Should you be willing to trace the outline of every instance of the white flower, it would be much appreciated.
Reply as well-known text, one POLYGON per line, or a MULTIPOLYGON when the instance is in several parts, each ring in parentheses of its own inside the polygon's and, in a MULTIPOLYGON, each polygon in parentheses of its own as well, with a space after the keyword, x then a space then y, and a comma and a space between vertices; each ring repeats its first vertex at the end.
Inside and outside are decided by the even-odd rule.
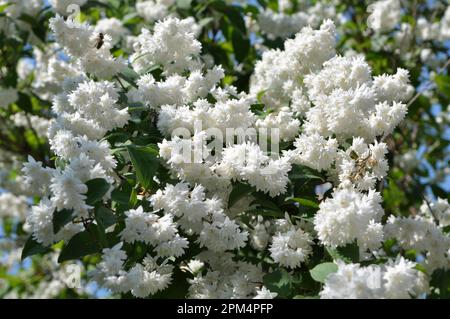
POLYGON ((424 274, 414 268, 416 264, 399 257, 395 261, 391 260, 385 265, 373 265, 362 267, 358 264, 346 264, 341 261, 337 261, 338 271, 327 276, 323 289, 320 293, 321 299, 410 299, 411 296, 417 298, 422 294, 427 292, 428 286, 424 274))
POLYGON ((27 203, 27 199, 24 195, 17 196, 13 194, 8 192, 9 193, 4 193, 0 194, 0 216, 4 218, 9 216, 16 217, 20 220, 24 219, 27 213, 28 207, 27 203))
POLYGON ((444 234, 440 228, 430 218, 416 217, 398 217, 390 216, 384 229, 386 239, 394 238, 398 244, 405 249, 413 249, 425 255, 424 266, 431 272, 438 268, 442 268, 446 269, 450 268, 450 260, 448 256, 450 245, 450 237, 444 234))
POLYGON ((258 119, 255 124, 259 129, 264 128, 268 129, 268 135, 275 129, 279 130, 279 138, 283 141, 289 141, 293 140, 298 133, 300 128, 300 122, 298 119, 294 118, 294 114, 287 108, 281 108, 278 113, 271 113, 266 116, 263 120, 258 119))
POLYGON ((107 248, 103 249, 102 261, 99 263, 98 268, 106 275, 113 275, 120 272, 127 257, 126 253, 122 250, 123 242, 120 242, 111 248, 107 248))
POLYGON ((437 200, 432 202, 428 203, 424 201, 421 206, 420 209, 421 214, 428 217, 435 218, 438 220, 440 225, 444 227, 450 225, 450 205, 447 199, 437 198, 437 200))
POLYGON ((122 239, 126 242, 144 241, 155 246, 162 242, 170 240, 177 234, 176 224, 175 226, 170 215, 166 215, 160 218, 159 216, 153 213, 144 212, 142 206, 140 206, 136 209, 132 209, 125 212, 127 217, 125 221, 126 225, 124 230, 120 234, 122 239))
POLYGON ((16 126, 21 127, 30 127, 29 122, 32 128, 40 138, 47 138, 47 132, 53 120, 38 116, 34 115, 26 115, 25 112, 19 112, 14 114, 11 118, 16 126))
POLYGON ((278 294, 274 292, 272 292, 264 286, 260 288, 262 289, 257 290, 257 295, 252 299, 274 299, 278 294))
POLYGON ((102 78, 110 78, 122 70, 125 66, 124 61, 115 58, 110 54, 110 48, 112 47, 111 38, 107 33, 103 37, 103 43, 100 47, 97 45, 99 34, 94 31, 93 27, 86 24, 81 24, 69 19, 66 22, 58 13, 54 18, 50 19, 50 27, 54 33, 58 42, 67 52, 70 56, 77 60, 84 71, 102 78))
POLYGON ((23 182, 27 184, 31 192, 37 195, 47 195, 50 185, 50 181, 52 177, 52 170, 43 167, 42 162, 36 161, 33 157, 29 155, 28 158, 28 162, 25 162, 22 169, 23 177, 23 182))
POLYGON ((201 48, 201 44, 196 38, 194 23, 191 19, 180 20, 176 18, 168 18, 157 22, 152 33, 148 29, 143 29, 135 44, 135 53, 131 56, 131 60, 136 71, 141 72, 150 66, 155 65, 161 65, 165 74, 181 73, 185 70, 192 70, 199 69, 201 66, 199 59, 201 48))
POLYGON ((301 263, 307 261, 309 256, 312 252, 311 243, 312 245, 312 240, 309 234, 305 232, 300 228, 296 229, 293 225, 292 228, 285 232, 278 232, 272 239, 272 243, 269 249, 271 256, 274 260, 276 262, 283 266, 290 268, 294 268, 299 267, 301 263))
POLYGON ((70 223, 66 225, 56 234, 54 233, 53 222, 53 214, 55 210, 55 207, 51 201, 46 198, 42 199, 38 205, 32 207, 27 218, 26 222, 29 226, 33 237, 38 242, 46 246, 50 245, 61 240, 67 241, 74 235, 82 230, 83 226, 79 224, 70 223))
POLYGON ((230 220, 227 216, 223 221, 219 220, 214 221, 210 223, 205 222, 203 229, 200 233, 198 240, 201 247, 205 246, 209 249, 216 252, 222 252, 228 250, 232 250, 240 248, 244 246, 247 240, 248 234, 246 231, 242 231, 234 220, 230 220))
POLYGON ((72 109, 65 112, 71 113, 68 117, 64 124, 74 133, 78 135, 82 135, 87 133, 82 124, 73 120, 75 114, 75 118, 84 119, 88 121, 88 125, 96 127, 95 134, 90 134, 89 138, 94 139, 100 139, 106 132, 118 127, 123 127, 129 120, 128 108, 119 109, 117 102, 119 96, 118 92, 113 83, 105 81, 97 82, 91 81, 81 82, 74 91, 68 95, 68 101, 72 109))
POLYGON ((377 94, 378 99, 383 100, 390 102, 398 101, 407 102, 411 98, 414 92, 414 88, 409 84, 409 71, 405 69, 398 68, 396 74, 392 75, 388 75, 384 74, 379 76, 374 77, 374 80, 373 84, 377 94))
POLYGON ((384 273, 383 274, 383 278, 385 282, 386 297, 392 299, 409 299, 413 296, 418 297, 422 293, 426 292, 428 288, 428 283, 426 279, 425 274, 415 269, 416 263, 407 260, 402 257, 398 257, 395 261, 390 261, 386 264, 384 273))
POLYGON ((257 190, 269 193, 269 195, 273 197, 285 192, 288 180, 287 174, 291 168, 288 158, 284 157, 277 159, 272 159, 261 150, 260 146, 254 143, 248 142, 247 143, 239 144, 227 147, 223 150, 221 162, 216 169, 221 174, 233 179, 242 180, 246 181, 251 185, 255 186, 257 190))
POLYGON ((136 9, 137 13, 141 16, 148 22, 153 22, 164 18, 169 15, 169 7, 175 3, 175 0, 147 0, 149 1, 144 1, 136 3, 136 9))
POLYGON ((266 9, 261 11, 258 15, 258 24, 262 32, 269 35, 269 38, 273 39, 277 37, 284 38, 288 37, 294 34, 299 31, 308 24, 307 20, 309 16, 304 12, 298 12, 294 14, 290 15, 275 12, 270 9, 266 9))
POLYGON ((92 208, 91 206, 87 205, 85 201, 86 199, 87 187, 79 178, 72 169, 67 168, 63 171, 55 171, 51 180, 50 190, 53 193, 51 198, 52 202, 58 210, 69 209, 73 209, 75 216, 84 217, 88 217, 88 210, 92 208))
POLYGON ((295 38, 285 41, 285 51, 275 50, 270 50, 263 53, 262 60, 257 62, 255 67, 255 71, 250 84, 250 92, 256 95, 263 91, 262 100, 270 109, 277 109, 288 105, 291 98, 291 94, 296 90, 301 90, 302 86, 298 79, 312 71, 316 71, 321 68, 322 64, 335 54, 334 46, 335 44, 335 26, 329 19, 322 24, 319 30, 314 30, 309 27, 305 27, 297 34, 295 38))
POLYGON ((197 257, 204 263, 210 265, 210 267, 205 274, 199 273, 193 279, 189 279, 190 286, 188 296, 189 298, 204 299, 210 299, 249 298, 255 297, 263 279, 263 273, 261 267, 245 262, 237 262, 232 259, 233 254, 229 253, 224 253, 218 254, 211 251, 204 251, 197 257))
POLYGON ((327 139, 316 133, 310 135, 302 134, 295 140, 294 145, 296 147, 293 151, 285 153, 290 159, 292 163, 301 164, 312 168, 319 171, 328 170, 336 159, 338 143, 335 139, 331 138, 327 139))
POLYGON ((380 204, 382 200, 380 194, 371 189, 367 195, 350 188, 334 190, 333 197, 325 200, 320 204, 320 208, 314 218, 314 227, 321 242, 325 245, 329 245, 333 247, 340 246, 344 246, 351 243, 356 240, 360 249, 360 253, 364 254, 368 250, 375 250, 379 248, 383 239, 383 231, 380 221, 384 212, 380 204))
POLYGON ((368 26, 376 31, 381 32, 386 32, 390 31, 400 22, 401 14, 400 0, 381 0, 369 5, 367 11, 371 13, 367 21, 368 26))
POLYGON ((109 34, 107 35, 111 36, 112 42, 113 45, 117 44, 129 31, 123 25, 121 21, 116 18, 109 18, 105 19, 102 19, 97 22, 95 26, 95 31, 98 33, 109 34))
POLYGON ((146 260, 143 261, 149 266, 143 266, 140 264, 135 265, 128 273, 126 277, 129 282, 131 288, 131 292, 134 296, 142 298, 146 297, 157 292, 166 288, 170 284, 172 279, 171 277, 172 267, 167 265, 159 267, 154 260, 150 257, 146 257, 146 260))
POLYGON ((407 74, 404 70, 399 70, 395 76, 382 76, 372 79, 370 67, 362 56, 343 57, 337 56, 325 62, 324 67, 320 72, 307 75, 304 81, 308 89, 309 96, 314 106, 308 110, 306 115, 307 119, 304 128, 305 132, 310 133, 316 132, 324 136, 330 136, 334 134, 339 141, 358 136, 368 140, 373 140, 377 136, 390 134, 406 114, 406 105, 399 101, 408 98, 412 92, 409 88, 407 74), (392 88, 397 88, 405 93, 399 94, 392 88))

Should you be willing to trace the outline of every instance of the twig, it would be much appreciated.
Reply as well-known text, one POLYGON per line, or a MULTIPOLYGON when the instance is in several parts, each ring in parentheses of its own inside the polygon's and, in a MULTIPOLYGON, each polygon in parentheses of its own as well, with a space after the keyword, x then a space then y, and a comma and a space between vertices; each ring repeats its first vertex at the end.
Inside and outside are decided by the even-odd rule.
MULTIPOLYGON (((429 87, 434 81, 430 79, 426 82, 423 90, 419 92, 408 102, 407 107, 411 106, 423 93, 426 89, 430 88, 429 87)), ((450 57, 445 64, 437 73, 437 75, 439 75, 443 73, 447 68, 450 64, 450 57)))

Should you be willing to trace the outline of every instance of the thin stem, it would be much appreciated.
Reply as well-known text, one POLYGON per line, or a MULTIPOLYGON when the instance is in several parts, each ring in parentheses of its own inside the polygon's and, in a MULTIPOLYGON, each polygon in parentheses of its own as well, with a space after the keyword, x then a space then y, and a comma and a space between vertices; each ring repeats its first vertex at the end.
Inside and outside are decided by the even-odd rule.
MULTIPOLYGON (((433 82, 433 80, 429 79, 426 83, 423 90, 418 92, 417 93, 412 99, 408 102, 407 107, 411 106, 423 93, 425 90, 429 88, 429 87, 433 82)), ((450 64, 450 57, 445 64, 437 73, 437 75, 439 75, 443 73, 447 68, 450 64)))

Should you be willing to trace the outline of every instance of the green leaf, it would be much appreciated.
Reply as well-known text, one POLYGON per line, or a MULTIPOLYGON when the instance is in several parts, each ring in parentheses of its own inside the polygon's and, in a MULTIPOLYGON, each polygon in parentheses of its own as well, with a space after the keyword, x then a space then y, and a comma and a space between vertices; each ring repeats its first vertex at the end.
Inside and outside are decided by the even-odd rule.
POLYGON ((188 10, 191 6, 192 0, 177 0, 176 3, 176 4, 178 8, 188 10))
POLYGON ((54 234, 57 234, 64 226, 70 222, 71 222, 72 218, 73 210, 65 209, 64 209, 60 211, 57 210, 54 212, 52 220, 53 224, 53 230, 54 234))
POLYGON ((45 247, 41 244, 36 241, 31 235, 26 242, 22 251, 21 260, 25 260, 24 259, 33 255, 46 253, 46 252, 50 251, 50 247, 45 247))
POLYGON ((236 27, 244 36, 246 33, 246 27, 244 19, 238 7, 234 6, 227 5, 224 1, 213 1, 210 5, 220 12, 224 14, 234 27, 236 27))
POLYGON ((247 210, 246 213, 252 215, 258 215, 262 216, 280 218, 284 218, 284 213, 281 211, 277 211, 264 209, 258 208, 260 209, 255 209, 247 210))
POLYGON ((248 32, 246 32, 246 27, 245 22, 241 13, 237 7, 231 6, 227 6, 223 11, 224 13, 230 21, 232 25, 236 28, 244 35, 248 32))
POLYGON ((35 21, 34 17, 31 16, 27 14, 22 13, 24 14, 22 14, 18 17, 18 21, 19 20, 26 22, 31 25, 35 25, 35 21))
POLYGON ((450 298, 450 270, 445 270, 441 268, 434 271, 431 278, 430 285, 435 288, 438 288, 439 290, 437 294, 439 298, 443 298, 447 299, 450 298))
POLYGON ((259 192, 255 192, 257 193, 254 193, 255 199, 252 203, 252 205, 255 204, 259 207, 263 207, 264 208, 275 212, 284 213, 277 204, 272 201, 274 200, 267 195, 259 192))
POLYGON ((316 209, 320 208, 319 207, 319 205, 315 202, 311 200, 302 198, 298 198, 292 197, 294 198, 289 198, 285 199, 288 200, 296 202, 303 206, 310 207, 316 209))
POLYGON ((8 3, 0 5, 0 12, 3 12, 6 8, 12 4, 13 3, 8 3))
POLYGON ((32 103, 29 95, 25 94, 26 93, 19 92, 18 95, 19 96, 17 101, 16 103, 19 108, 26 112, 32 112, 32 103))
POLYGON ((316 179, 324 181, 324 179, 320 174, 309 168, 304 166, 297 165, 293 164, 292 169, 289 174, 289 178, 291 181, 301 179, 316 179))
POLYGON ((158 64, 155 65, 152 65, 150 66, 142 72, 141 73, 143 74, 152 73, 153 76, 158 79, 163 71, 161 66, 158 64))
POLYGON ((254 189, 253 187, 247 184, 241 183, 237 183, 239 184, 234 185, 229 197, 228 204, 229 209, 231 207, 242 198, 252 192, 254 189))
POLYGON ((267 91, 268 90, 262 90, 258 92, 256 97, 258 102, 260 102, 261 104, 262 100, 263 96, 264 96, 267 91))
POLYGON ((277 269, 271 273, 267 274, 263 277, 263 282, 265 287, 271 291, 277 293, 279 297, 285 298, 291 295, 292 291, 292 278, 290 274, 286 270, 282 269, 277 269))
POLYGON ((297 295, 292 298, 294 299, 319 299, 319 296, 313 296, 301 295, 297 295))
POLYGON ((101 248, 99 242, 100 238, 97 238, 98 230, 96 225, 91 224, 88 229, 73 236, 67 244, 63 247, 58 259, 58 263, 69 260, 78 259, 84 256, 100 252, 101 248))
POLYGON ((153 177, 154 177, 157 171, 159 166, 159 162, 158 158, 159 152, 155 148, 147 146, 143 147, 133 146, 129 146, 127 147, 134 169, 135 169, 137 178, 140 184, 147 190, 151 185, 154 185, 153 177))
POLYGON ((310 271, 311 276, 315 281, 319 282, 324 283, 328 275, 332 273, 337 272, 338 268, 339 267, 335 264, 330 262, 325 262, 327 263, 323 263, 316 266, 312 269, 310 271))
POLYGON ((450 98, 450 76, 446 75, 438 75, 436 76, 435 76, 434 80, 440 92, 444 94, 449 100, 450 98))
POLYGON ((333 248, 331 247, 326 247, 326 250, 331 257, 335 260, 341 260, 347 263, 358 262, 360 257, 359 254, 359 248, 357 244, 356 243, 352 243, 342 247, 333 248))
POLYGON ((249 39, 236 29, 232 29, 232 43, 235 57, 238 62, 243 62, 246 58, 249 52, 250 48, 250 43, 249 39))
POLYGON ((128 67, 118 74, 119 77, 123 79, 136 88, 137 88, 136 80, 139 78, 139 74, 132 69, 128 67))
POLYGON ((88 187, 88 190, 86 194, 87 197, 86 202, 89 205, 93 205, 98 202, 101 201, 105 194, 109 191, 110 187, 110 184, 105 180, 101 178, 95 178, 97 179, 93 179, 86 182, 86 186, 88 187))
POLYGON ((130 192, 124 191, 126 190, 121 190, 116 188, 116 189, 113 190, 111 194, 111 198, 114 202, 122 204, 128 204, 130 196, 130 192))
POLYGON ((104 1, 89 0, 81 7, 85 10, 89 8, 96 8, 101 7, 107 9, 113 9, 113 7, 111 5, 104 1))
POLYGON ((99 226, 105 229, 115 224, 117 220, 116 216, 113 211, 103 206, 101 206, 96 210, 95 214, 95 218, 99 226))
POLYGON ((264 109, 265 105, 262 103, 255 103, 257 104, 252 104, 250 107, 251 112, 257 115, 261 115, 264 114, 264 109))
POLYGON ((213 21, 214 21, 214 18, 210 17, 205 18, 201 19, 198 23, 199 26, 203 28, 204 27, 213 21))
POLYGON ((141 18, 135 11, 124 16, 123 19, 122 18, 124 24, 128 24, 131 25, 139 23, 141 20, 141 18))

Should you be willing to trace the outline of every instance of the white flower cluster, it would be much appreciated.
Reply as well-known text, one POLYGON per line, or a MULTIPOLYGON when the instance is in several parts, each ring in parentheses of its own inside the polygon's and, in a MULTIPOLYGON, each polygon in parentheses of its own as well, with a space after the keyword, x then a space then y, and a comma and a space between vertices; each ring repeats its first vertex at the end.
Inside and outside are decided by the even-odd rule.
POLYGON ((46 138, 48 130, 52 123, 54 119, 49 119, 35 115, 28 115, 24 112, 18 112, 11 116, 14 123, 17 127, 22 127, 29 128, 33 129, 36 133, 38 137, 42 138, 46 138))
POLYGON ((172 219, 170 214, 160 217, 154 213, 144 212, 141 205, 137 209, 133 209, 126 212, 125 213, 127 217, 125 221, 126 224, 124 229, 120 234, 121 238, 124 242, 131 243, 139 241, 155 246, 155 250, 159 257, 181 256, 188 245, 188 243, 186 239, 179 236, 177 228, 172 219))
MULTIPOLYGON (((335 24, 327 19, 317 31, 308 26, 284 43, 284 50, 268 50, 256 65, 249 94, 219 83, 225 76, 223 68, 203 62, 201 44, 196 38, 201 30, 192 18, 181 20, 173 16, 157 22, 152 30, 143 29, 136 39, 130 63, 139 75, 136 86, 124 92, 109 79, 120 71, 124 63, 113 58, 109 49, 127 35, 120 22, 111 19, 101 20, 95 28, 58 17, 50 21, 57 41, 71 57, 68 74, 55 90, 52 109, 56 116, 48 131, 50 147, 58 157, 57 168, 49 168, 30 157, 23 167, 24 181, 43 200, 32 208, 26 221, 35 239, 46 246, 61 240, 68 240, 83 229, 82 223, 69 223, 55 234, 53 230, 53 216, 63 210, 73 210, 73 217, 80 219, 89 218, 93 207, 86 203, 89 179, 102 178, 114 186, 116 178, 116 161, 104 136, 109 132, 126 126, 131 117, 128 109, 121 106, 125 94, 128 101, 141 104, 164 138, 158 145, 160 158, 178 182, 165 184, 155 178, 160 189, 139 193, 140 204, 123 212, 118 241, 113 248, 104 248, 101 261, 93 275, 97 282, 117 293, 131 292, 135 297, 145 297, 163 290, 172 282, 173 262, 189 248, 201 248, 201 253, 187 258, 181 269, 192 274, 188 296, 194 298, 272 298, 277 296, 262 285, 264 274, 263 267, 240 260, 235 252, 249 245, 272 259, 274 264, 291 269, 302 267, 310 259, 315 243, 335 248, 357 243, 362 259, 368 259, 379 252, 383 240, 395 237, 400 246, 424 254, 429 268, 449 267, 448 238, 441 230, 448 223, 449 205, 441 200, 421 210, 428 217, 402 218, 391 217, 386 225, 382 226, 382 198, 374 186, 387 175, 387 144, 377 140, 390 134, 406 114, 406 101, 413 95, 406 70, 398 69, 396 74, 373 77, 369 66, 362 56, 335 56, 335 24), (246 196, 227 208, 233 184, 238 182, 252 186, 263 196, 275 197, 286 193, 290 186, 288 174, 295 163, 324 173, 335 185, 332 196, 322 201, 314 218, 292 224, 289 217, 274 219, 255 214, 248 223, 239 217, 256 202, 256 195, 246 196), (272 137, 294 145, 289 151, 270 150, 275 156, 256 143, 269 137, 247 133, 256 129, 269 131, 272 137), (138 242, 146 248, 144 260, 132 260, 130 251, 138 242), (253 108, 259 97, 267 108, 257 116, 253 108), (98 33, 105 33, 102 46, 96 44, 98 33), (404 227, 415 227, 412 235, 404 227), (439 227, 433 222, 436 217, 440 222, 439 227), (431 234, 433 240, 422 240, 431 234)), ((338 272, 328 278, 321 294, 322 298, 347 297, 405 298, 426 292, 426 280, 413 263, 400 258, 383 266, 363 266, 338 262, 338 272), (371 287, 367 278, 377 273, 381 275, 379 287, 371 287)), ((172 1, 146 1, 137 3, 138 13, 149 21, 168 15, 172 1), (149 9, 156 4, 155 15, 149 9)), ((54 72, 66 64, 44 58, 42 74, 54 72)), ((102 198, 108 201, 112 189, 102 198)))
POLYGON ((290 225, 281 231, 277 232, 272 238, 272 243, 269 250, 274 261, 285 267, 292 268, 299 267, 301 263, 306 262, 312 252, 312 238, 309 234, 296 225, 290 225))
POLYGON ((159 65, 163 68, 164 74, 181 73, 186 70, 192 71, 201 68, 201 62, 198 58, 201 50, 201 43, 195 38, 201 29, 195 22, 193 18, 180 20, 176 18, 169 18, 159 21, 155 24, 153 32, 143 28, 134 46, 135 52, 130 58, 136 71, 141 72, 153 66, 159 65))
POLYGON ((437 198, 437 200, 430 203, 424 202, 420 208, 420 211, 422 215, 434 218, 438 221, 441 226, 445 227, 450 225, 450 205, 447 199, 437 198))
POLYGON ((419 297, 428 291, 428 282, 425 274, 415 268, 416 264, 401 257, 391 261, 383 265, 374 265, 363 267, 358 264, 346 264, 341 261, 337 262, 338 271, 327 276, 323 290, 319 293, 322 299, 408 299, 412 297, 419 297))
MULTIPOLYGON (((425 257, 424 264, 425 268, 431 273, 436 269, 441 268, 446 269, 450 269, 450 237, 444 233, 441 225, 437 225, 429 215, 425 217, 420 216, 412 217, 398 217, 390 216, 384 229, 386 239, 395 239, 399 246, 406 250, 411 249, 415 250, 417 254, 421 254, 425 257)), ((434 206, 435 207, 443 203, 435 203, 434 206)))
POLYGON ((367 21, 368 26, 374 30, 380 32, 385 32, 390 31, 400 22, 401 14, 400 0, 382 0, 374 3, 368 6, 367 11, 371 13, 367 21))
MULTIPOLYGON (((53 110, 58 114, 57 123, 51 128, 50 137, 61 134, 61 129, 69 130, 74 135, 86 136, 90 139, 100 139, 109 131, 117 127, 122 127, 128 122, 129 118, 128 109, 124 108, 120 109, 118 102, 119 97, 118 90, 112 82, 105 81, 95 82, 91 80, 86 80, 79 83, 69 94, 63 93, 56 96, 53 106, 53 110)), ((64 152, 61 153, 57 152, 59 155, 64 156, 64 152)), ((74 86, 75 82, 69 84, 74 86)), ((58 147, 54 145, 55 150, 58 147)))
POLYGON ((448 6, 443 16, 439 20, 433 21, 429 21, 426 17, 422 16, 417 19, 416 36, 420 39, 424 41, 430 41, 434 40, 443 41, 450 39, 450 6, 448 6))
POLYGON ((379 249, 383 240, 383 227, 380 220, 384 213, 381 204, 381 195, 373 190, 377 182, 386 176, 388 168, 386 157, 387 149, 386 144, 377 142, 376 137, 389 135, 406 114, 406 101, 412 96, 413 90, 409 83, 407 70, 398 69, 396 74, 372 77, 369 66, 362 56, 334 56, 334 25, 330 22, 325 22, 317 32, 305 27, 293 40, 286 41, 284 51, 272 50, 264 53, 262 61, 257 64, 251 88, 254 93, 262 92, 262 99, 268 107, 280 112, 286 112, 284 107, 290 107, 291 111, 306 117, 302 127, 303 131, 294 143, 295 149, 282 152, 290 163, 305 165, 319 171, 325 171, 338 186, 331 197, 322 202, 314 219, 314 228, 321 243, 331 247, 344 246, 356 242, 360 250, 361 258, 368 258, 379 249))
POLYGON ((38 47, 33 47, 33 54, 35 58, 35 64, 32 68, 34 75, 32 85, 34 91, 41 98, 45 100, 51 100, 55 94, 61 93, 63 89, 62 86, 66 78, 76 77, 82 75, 82 73, 78 66, 64 60, 64 58, 58 56, 59 47, 55 44, 50 46, 49 50, 45 52, 41 51, 38 47))
POLYGON ((300 120, 294 117, 294 113, 287 107, 283 107, 276 113, 271 113, 267 115, 264 119, 258 119, 255 124, 257 128, 265 128, 270 129, 274 128, 279 129, 279 138, 283 141, 290 141, 294 139, 297 135, 299 131, 300 127, 300 120))
POLYGON ((122 293, 130 291, 134 296, 143 298, 162 290, 166 288, 171 283, 173 266, 167 264, 167 260, 160 264, 157 264, 156 259, 147 254, 142 263, 138 263, 128 270, 123 270, 127 256, 126 252, 122 249, 123 243, 121 242, 111 248, 107 248, 103 250, 102 260, 93 274, 94 279, 99 283, 115 292, 122 293))
POLYGON ((210 251, 199 253, 197 257, 205 266, 208 265, 208 271, 204 274, 198 270, 194 279, 189 280, 190 284, 188 297, 199 299, 215 299, 258 298, 262 298, 264 291, 266 297, 272 298, 277 295, 272 293, 265 287, 260 288, 264 274, 261 268, 253 264, 241 261, 237 262, 233 260, 233 254, 228 253, 216 254, 210 251))
MULTIPOLYGON (((103 38, 90 25, 82 24, 69 19, 66 22, 62 16, 58 15, 50 20, 50 26, 55 35, 57 41, 65 50, 67 54, 78 62, 81 69, 85 72, 96 76, 100 78, 110 78, 123 70, 125 65, 123 61, 115 58, 111 55, 110 50, 113 44, 110 34, 103 34, 103 38)), ((114 30, 115 37, 118 30, 114 30)))
POLYGON ((221 202, 218 198, 207 199, 205 195, 205 190, 203 186, 197 185, 190 191, 189 185, 185 183, 179 183, 176 185, 167 185, 164 190, 158 190, 156 194, 150 197, 151 204, 155 210, 163 209, 168 219, 177 218, 177 222, 186 233, 197 235, 200 246, 204 246, 214 252, 223 252, 227 250, 233 250, 244 246, 247 240, 248 234, 246 231, 242 231, 238 224, 224 213, 221 202))
POLYGON ((343 246, 350 244, 356 240, 361 254, 365 254, 368 250, 372 251, 379 248, 383 239, 383 227, 381 223, 381 218, 384 212, 381 206, 382 199, 379 193, 371 189, 367 195, 359 192, 352 188, 342 188, 344 189, 335 190, 332 198, 327 199, 320 204, 320 208, 314 219, 314 227, 321 242, 332 247, 343 246))
MULTIPOLYGON (((85 183, 93 178, 102 178, 112 185, 114 181, 113 170, 117 163, 112 155, 107 141, 100 141, 108 131, 124 126, 129 120, 128 109, 119 107, 119 91, 112 82, 88 80, 88 76, 77 70, 81 69, 99 77, 109 77, 118 72, 118 62, 109 54, 110 37, 105 35, 105 43, 99 48, 95 48, 95 33, 92 27, 74 22, 57 16, 50 23, 59 44, 63 46, 72 59, 67 68, 73 72, 63 72, 66 76, 62 81, 60 92, 54 97, 52 109, 56 115, 56 119, 51 122, 48 134, 51 149, 65 164, 54 169, 45 167, 31 157, 22 169, 24 180, 36 194, 42 197, 41 202, 32 208, 27 219, 27 224, 36 240, 45 245, 49 245, 62 239, 67 240, 83 229, 82 224, 69 223, 55 234, 53 230, 53 215, 64 209, 73 211, 72 216, 78 218, 87 218, 92 207, 86 203, 86 194, 88 189, 85 183)), ((50 82, 56 78, 51 73, 59 73, 51 67, 64 68, 59 60, 55 60, 47 66, 44 62, 44 71, 49 73, 50 82)))
MULTIPOLYGON (((7 37, 11 37, 18 36, 18 29, 30 32, 32 31, 31 25, 26 22, 19 19, 22 15, 27 15, 33 17, 37 15, 44 6, 44 0, 0 0, 0 4, 3 8, 2 13, 3 13, 0 19, 0 31, 2 31, 3 35, 7 37), (14 23, 10 23, 10 19, 14 21, 14 23)), ((30 34, 29 40, 31 43, 35 43, 36 38, 34 34, 30 34)))
POLYGON ((0 194, 0 217, 15 217, 20 220, 24 220, 28 210, 28 205, 26 196, 20 195, 15 195, 9 192, 4 193, 0 194))
POLYGON ((221 175, 234 180, 245 181, 257 189, 269 194, 272 197, 285 193, 288 181, 288 172, 292 169, 288 159, 285 156, 278 159, 272 159, 262 151, 259 145, 251 142, 241 144, 227 147, 222 151, 223 158, 220 164, 217 165, 216 170, 221 175))
POLYGON ((169 8, 175 4, 175 0, 149 0, 136 3, 136 10, 139 16, 143 17, 145 21, 149 22, 153 22, 159 20, 161 20, 166 17, 170 15, 169 8))
MULTIPOLYGON (((177 109, 177 105, 179 106, 196 101, 199 98, 205 98, 224 76, 224 70, 219 66, 208 70, 204 74, 199 70, 194 70, 187 78, 179 75, 173 75, 168 77, 163 81, 156 81, 151 73, 145 74, 137 80, 138 89, 129 94, 132 98, 138 101, 142 101, 147 105, 154 108, 158 107, 165 106, 169 113, 171 108, 173 113, 177 109)), ((185 108, 179 107, 181 113, 185 108)), ((165 122, 164 118, 159 120, 165 122)), ((180 116, 177 111, 177 116, 180 116)), ((169 132, 162 132, 166 134, 169 132)))
POLYGON ((98 21, 96 24, 94 29, 96 33, 100 33, 107 34, 111 37, 111 45, 115 45, 129 33, 128 29, 124 27, 122 23, 119 19, 115 18, 106 18, 98 21))
MULTIPOLYGON (((263 9, 258 15, 257 20, 259 28, 263 34, 267 34, 268 38, 273 39, 278 37, 284 39, 300 31, 304 27, 309 26, 313 28, 317 28, 324 19, 334 19, 336 16, 335 6, 331 4, 321 2, 317 2, 313 5, 306 8, 300 8, 298 12, 288 14, 284 12, 286 5, 282 4, 279 0, 279 12, 275 12, 270 9, 263 9)), ((291 6, 293 5, 288 0, 287 2, 291 6)))
POLYGON ((291 99, 295 96, 297 100, 291 102, 298 107, 292 111, 299 112, 305 112, 308 108, 308 102, 302 93, 302 88, 301 78, 311 72, 319 70, 324 62, 331 58, 335 53, 335 26, 330 20, 326 20, 321 26, 319 30, 314 30, 308 26, 304 28, 292 39, 287 40, 284 45, 285 51, 275 50, 271 50, 264 52, 261 61, 257 62, 251 83, 250 91, 255 94, 263 92, 262 101, 269 109, 278 109, 284 106, 288 106, 291 99))
POLYGON ((395 75, 381 75, 372 79, 370 67, 362 56, 343 57, 337 56, 325 62, 321 71, 317 73, 307 75, 304 81, 308 89, 308 94, 314 106, 307 113, 304 127, 307 134, 316 132, 324 136, 336 135, 337 139, 341 141, 348 138, 359 136, 371 142, 377 136, 390 134, 406 114, 406 105, 402 103, 412 96, 413 91, 408 82, 408 72, 400 68, 395 75))

